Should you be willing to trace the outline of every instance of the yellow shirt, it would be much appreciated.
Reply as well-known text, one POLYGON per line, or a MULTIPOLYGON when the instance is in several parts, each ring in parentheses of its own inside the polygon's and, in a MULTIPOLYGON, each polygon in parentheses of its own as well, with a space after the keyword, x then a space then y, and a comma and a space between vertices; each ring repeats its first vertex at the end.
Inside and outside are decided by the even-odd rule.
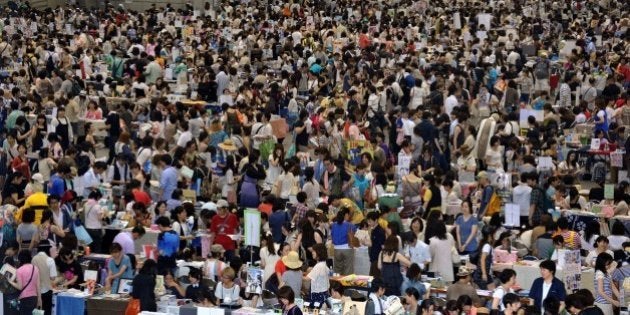
POLYGON ((32 207, 41 207, 35 210, 35 219, 34 223, 39 226, 43 213, 44 208, 48 207, 47 199, 47 195, 41 192, 35 192, 25 200, 24 206, 19 209, 14 215, 16 222, 21 222, 22 212, 24 209, 28 209, 32 207))
POLYGON ((354 224, 360 224, 364 217, 363 213, 360 208, 356 205, 356 203, 351 200, 347 198, 344 198, 340 200, 340 208, 346 208, 350 209, 351 221, 354 224))
POLYGON ((384 229, 386 229, 388 225, 389 222, 385 219, 383 217, 379 217, 378 222, 379 225, 384 229))

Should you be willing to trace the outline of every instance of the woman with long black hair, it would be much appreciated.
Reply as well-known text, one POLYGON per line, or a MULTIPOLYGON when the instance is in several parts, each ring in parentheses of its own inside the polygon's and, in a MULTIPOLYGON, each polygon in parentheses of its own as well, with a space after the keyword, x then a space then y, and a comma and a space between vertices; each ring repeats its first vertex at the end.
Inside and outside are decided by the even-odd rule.
POLYGON ((155 296, 155 290, 157 270, 157 263, 151 259, 147 259, 144 263, 138 274, 135 277, 132 282, 132 289, 131 296, 135 299, 140 299, 140 310, 142 311, 157 312, 157 306, 155 296))

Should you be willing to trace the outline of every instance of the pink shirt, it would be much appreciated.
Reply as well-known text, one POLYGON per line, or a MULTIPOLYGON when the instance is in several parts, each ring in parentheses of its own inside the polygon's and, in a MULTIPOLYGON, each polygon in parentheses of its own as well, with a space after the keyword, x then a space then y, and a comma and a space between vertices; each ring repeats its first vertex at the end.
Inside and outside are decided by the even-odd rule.
POLYGON ((24 298, 37 296, 37 285, 39 281, 39 270, 34 265, 30 264, 26 264, 17 269, 17 282, 25 286, 19 296, 20 299, 24 298), (31 274, 33 274, 32 279, 31 278, 31 274), (31 279, 30 282, 29 284, 29 279, 31 279))

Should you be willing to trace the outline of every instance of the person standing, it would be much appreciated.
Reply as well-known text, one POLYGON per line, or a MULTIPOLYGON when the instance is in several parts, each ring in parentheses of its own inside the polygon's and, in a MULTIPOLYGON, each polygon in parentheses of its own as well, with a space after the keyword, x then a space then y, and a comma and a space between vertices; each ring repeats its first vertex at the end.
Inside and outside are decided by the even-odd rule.
POLYGON ((157 265, 155 261, 149 258, 143 265, 138 274, 134 278, 132 282, 132 288, 131 297, 140 301, 140 311, 157 312, 157 307, 155 295, 155 290, 157 270, 157 265))
POLYGON ((235 255, 236 245, 229 235, 237 234, 239 227, 239 222, 236 216, 228 211, 229 206, 226 200, 220 199, 217 204, 218 213, 212 218, 210 227, 211 233, 215 234, 214 239, 216 244, 222 245, 225 250, 224 256, 227 262, 235 255))
POLYGON ((601 309, 605 315, 613 314, 613 307, 620 307, 619 298, 620 294, 617 288, 613 283, 611 276, 611 271, 615 269, 616 266, 611 255, 607 253, 602 253, 597 256, 595 267, 595 305, 601 309))
POLYGON ((533 283, 529 293, 529 298, 533 299, 536 307, 541 309, 541 313, 545 313, 544 305, 543 302, 549 298, 554 298, 563 303, 566 297, 566 292, 564 284, 562 281, 555 277, 556 267, 556 263, 550 260, 545 260, 539 264, 541 277, 536 279, 533 283))
POLYGON ((385 242, 385 231, 378 223, 379 213, 375 211, 367 213, 367 221, 370 231, 371 229, 370 237, 371 245, 368 250, 370 261, 370 275, 375 276, 380 275, 380 270, 377 265, 379 255, 382 249, 385 242))
POLYGON ((44 251, 41 251, 32 258, 32 264, 37 267, 39 274, 39 286, 41 298, 41 306, 45 315, 49 315, 52 314, 52 308, 53 288, 55 284, 55 280, 58 274, 56 265, 54 259, 49 256, 50 254, 44 251))
POLYGON ((20 291, 19 298, 19 312, 16 314, 25 315, 31 315, 34 309, 42 306, 42 299, 40 287, 40 274, 38 268, 32 264, 32 257, 30 251, 26 250, 21 250, 17 256, 21 266, 17 269, 15 281, 10 281, 10 284, 15 288, 20 291))

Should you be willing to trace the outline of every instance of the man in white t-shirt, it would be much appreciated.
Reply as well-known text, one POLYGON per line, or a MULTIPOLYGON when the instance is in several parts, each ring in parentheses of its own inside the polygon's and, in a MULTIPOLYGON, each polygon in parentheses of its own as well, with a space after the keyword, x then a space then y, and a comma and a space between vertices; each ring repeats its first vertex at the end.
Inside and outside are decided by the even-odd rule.
POLYGON ((251 137, 253 141, 252 145, 254 150, 259 150, 261 144, 266 140, 270 139, 273 135, 273 131, 271 125, 269 124, 270 114, 268 113, 257 113, 256 118, 257 122, 252 126, 252 130, 251 137))
POLYGON ((418 264, 420 268, 424 270, 425 266, 432 262, 431 255, 429 251, 429 246, 422 241, 417 239, 417 235, 411 231, 406 234, 406 241, 407 245, 405 249, 405 255, 413 262, 418 264))
POLYGON ((521 179, 519 183, 513 190, 513 203, 518 204, 519 206, 519 210, 520 220, 521 224, 527 224, 528 220, 531 194, 532 189, 527 183, 525 176, 525 174, 521 174, 521 179))
POLYGON ((180 127, 182 132, 179 137, 177 141, 177 146, 180 147, 185 148, 187 143, 192 140, 193 140, 192 132, 189 130, 189 126, 187 121, 181 121, 179 124, 180 127))

